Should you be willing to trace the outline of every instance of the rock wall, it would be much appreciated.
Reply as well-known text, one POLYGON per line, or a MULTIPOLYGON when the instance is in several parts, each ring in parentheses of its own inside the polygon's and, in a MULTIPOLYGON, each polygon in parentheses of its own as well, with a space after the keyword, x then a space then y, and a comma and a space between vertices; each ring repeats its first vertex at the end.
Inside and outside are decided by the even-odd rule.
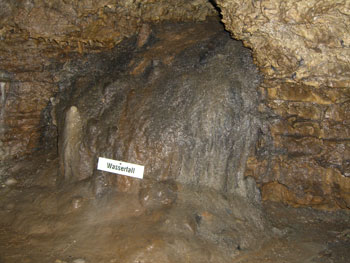
MULTIPOLYGON (((153 28, 150 36, 143 46, 139 47, 140 39, 130 39, 105 57, 97 56, 89 60, 93 71, 75 78, 57 98, 58 102, 56 108, 60 139, 59 143, 61 167, 61 176, 71 181, 94 180, 96 194, 100 194, 112 187, 116 176, 96 170, 98 157, 102 157, 139 164, 145 166, 144 184, 160 181, 173 180, 184 185, 212 188, 220 192, 233 193, 257 201, 260 197, 253 180, 243 178, 246 161, 252 145, 255 141, 259 122, 257 107, 257 88, 259 84, 259 76, 252 62, 250 52, 242 47, 240 42, 233 41, 216 20, 204 23, 192 24, 169 24, 153 28), (103 61, 108 68, 100 69, 96 61, 103 61)), ((119 176, 116 182, 118 191, 138 192, 141 180, 119 176)))
POLYGON ((303 205, 329 209, 350 207, 349 148, 349 94, 349 76, 350 38, 348 32, 350 3, 346 1, 300 1, 264 0, 260 1, 216 0, 223 16, 222 21, 235 38, 243 40, 244 44, 252 49, 256 63, 264 74, 265 80, 260 89, 263 100, 259 109, 265 116, 266 122, 260 133, 260 139, 248 163, 247 176, 254 176, 261 186, 264 199, 279 201, 298 206, 303 205))
POLYGON ((5 40, 0 41, 1 56, 0 57, 0 106, 1 110, 0 115, 0 161, 10 160, 28 155, 40 147, 44 148, 46 144, 52 144, 52 143, 41 140, 41 136, 45 131, 45 127, 48 127, 44 120, 43 109, 48 105, 49 99, 57 89, 58 82, 54 78, 54 72, 58 70, 60 66, 60 62, 52 63, 51 56, 57 56, 57 52, 53 51, 49 46, 45 45, 38 46, 32 41, 25 41, 18 36, 14 35, 5 40))
POLYGON ((25 156, 37 149, 55 144, 55 131, 50 124, 49 112, 55 102, 49 99, 61 88, 64 81, 60 72, 71 74, 67 65, 87 53, 96 53, 112 48, 124 39, 138 32, 140 46, 147 39, 149 32, 148 23, 167 20, 186 21, 201 21, 215 13, 212 3, 221 11, 223 23, 234 38, 242 40, 244 45, 252 49, 255 62, 266 78, 259 89, 262 99, 259 109, 264 117, 258 142, 248 161, 247 176, 253 176, 261 186, 264 199, 275 200, 294 205, 304 205, 322 208, 349 208, 350 199, 349 166, 349 124, 347 120, 349 115, 349 46, 348 21, 350 6, 349 2, 340 0, 303 1, 261 0, 172 1, 162 0, 132 1, 128 0, 84 1, 2 1, 0 8, 0 161, 9 160, 25 156), (51 140, 42 140, 51 136, 51 140))
POLYGON ((50 98, 58 92, 62 81, 59 73, 67 62, 74 59, 87 52, 93 53, 112 48, 125 38, 133 35, 138 32, 147 36, 147 23, 166 20, 185 21, 202 21, 215 13, 213 6, 205 0, 185 1, 135 1, 127 0, 119 1, 115 0, 95 1, 86 0, 82 1, 10 1, 0 0, 0 105, 1 109, 0 122, 0 160, 4 161, 25 156, 51 142, 41 140, 44 133, 54 134, 49 125, 47 115, 43 111, 46 106, 51 107, 50 98))
POLYGON ((255 60, 264 74, 268 77, 295 81, 314 86, 325 85, 331 87, 349 87, 349 66, 348 59, 350 55, 350 38, 348 32, 348 17, 350 13, 350 3, 346 1, 320 0, 304 1, 293 0, 291 1, 275 0, 245 1, 236 0, 216 0, 223 14, 222 21, 235 38, 243 40, 245 44, 254 50, 255 60))
POLYGON ((28 39, 34 39, 40 42, 48 42, 54 47, 81 52, 107 47, 112 48, 126 37, 129 37, 139 30, 143 23, 155 22, 167 20, 186 21, 201 21, 205 20, 207 16, 213 15, 215 11, 212 5, 208 1, 202 0, 185 1, 185 0, 176 1, 160 0, 156 1, 152 0, 113 0, 93 1, 89 0, 59 1, 58 0, 50 1, 38 0, 40 1, 21 1, 17 3, 9 1, 1 1, 0 22, 5 26, 1 29, 0 34, 4 37, 14 31, 19 32, 28 39))

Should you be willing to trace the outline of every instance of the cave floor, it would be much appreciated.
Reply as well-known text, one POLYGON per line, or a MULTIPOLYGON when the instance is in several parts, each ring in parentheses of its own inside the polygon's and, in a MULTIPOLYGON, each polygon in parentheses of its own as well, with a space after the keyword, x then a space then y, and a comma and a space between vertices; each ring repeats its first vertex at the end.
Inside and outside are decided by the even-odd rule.
MULTIPOLYGON (((191 219, 189 215, 193 214, 193 208, 187 204, 180 205, 175 203, 150 209, 146 209, 141 205, 137 196, 124 193, 113 193, 107 194, 99 199, 85 197, 84 192, 89 188, 84 183, 72 185, 64 190, 58 191, 55 180, 57 173, 58 160, 54 156, 46 155, 22 161, 4 168, 4 174, 0 191, 0 263, 21 262, 25 263, 50 262, 54 263, 131 262, 139 263, 154 262, 221 262, 248 263, 263 262, 292 263, 315 262, 319 263, 350 262, 350 214, 345 211, 327 212, 304 208, 291 208, 278 203, 267 202, 263 203, 263 215, 269 223, 269 231, 271 232, 261 245, 248 249, 232 243, 232 247, 224 240, 216 237, 204 239, 197 229, 200 222, 210 221, 212 211, 205 211, 191 219)), ((238 205, 237 210, 245 208, 238 205)))

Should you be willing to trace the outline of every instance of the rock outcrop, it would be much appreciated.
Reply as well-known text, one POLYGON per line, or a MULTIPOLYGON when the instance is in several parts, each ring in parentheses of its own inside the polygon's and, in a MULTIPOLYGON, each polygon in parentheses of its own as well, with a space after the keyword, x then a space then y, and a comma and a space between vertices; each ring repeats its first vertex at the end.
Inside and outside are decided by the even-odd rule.
POLYGON ((41 140, 43 133, 52 133, 43 110, 46 106, 50 106, 49 100, 59 89, 61 80, 56 76, 67 61, 74 60, 81 54, 99 52, 112 48, 126 38, 138 33, 145 34, 145 24, 168 20, 179 21, 202 21, 216 12, 213 6, 205 0, 184 1, 135 1, 127 0, 119 1, 115 0, 97 1, 83 0, 85 1, 0 1, 0 69, 1 97, 0 106, 2 110, 0 120, 0 160, 4 161, 25 156, 49 143, 41 140))
MULTIPOLYGON (((259 1, 225 0, 208 1, 204 0, 183 1, 149 0, 145 1, 109 0, 95 2, 85 1, 20 1, 0 1, 0 160, 4 161, 22 157, 32 153, 38 149, 55 145, 57 134, 49 114, 56 102, 51 98, 57 93, 64 92, 65 79, 75 73, 68 70, 71 62, 82 58, 86 54, 92 54, 112 49, 124 39, 138 34, 140 48, 151 38, 150 24, 162 21, 202 21, 219 10, 222 16, 222 22, 235 39, 243 40, 244 45, 252 49, 254 61, 264 76, 264 81, 258 90, 262 99, 259 108, 262 115, 259 140, 247 163, 246 176, 253 176, 261 187, 264 199, 280 201, 293 205, 310 206, 329 209, 350 207, 349 146, 349 72, 350 40, 348 32, 350 3, 341 0, 301 1, 263 0, 259 1)), ((136 75, 149 65, 146 59, 135 71, 136 75)), ((82 74, 87 73, 81 65, 82 74)))
MULTIPOLYGON (((74 79, 57 98, 59 102, 56 107, 59 130, 59 144, 62 176, 79 180, 93 178, 97 194, 101 194, 111 180, 106 178, 116 176, 96 170, 98 156, 144 165, 146 181, 174 180, 180 184, 212 188, 220 192, 235 193, 247 198, 259 200, 259 195, 252 180, 243 178, 246 161, 251 148, 256 139, 259 120, 257 108, 259 76, 252 63, 250 53, 220 29, 220 25, 216 21, 192 25, 170 24, 152 29, 152 38, 141 47, 137 47, 140 41, 130 39, 105 57, 99 56, 93 57, 89 63, 93 71, 74 79), (106 68, 100 69, 94 60, 103 60, 106 68)), ((118 191, 138 191, 139 180, 126 177, 118 177, 118 191)))
MULTIPOLYGON (((139 203, 136 208, 118 199, 116 206, 124 206, 131 213, 143 211, 147 214, 160 218, 161 222, 152 221, 151 229, 156 229, 160 236, 161 247, 152 249, 129 246, 125 262, 135 262, 135 260, 152 261, 155 255, 168 263, 167 254, 177 255, 185 253, 191 262, 208 261, 208 256, 193 255, 192 248, 196 242, 193 237, 198 238, 203 244, 208 243, 218 244, 225 256, 211 256, 213 261, 228 262, 242 250, 259 247, 271 234, 271 229, 261 211, 260 193, 253 179, 243 177, 248 156, 256 140, 259 125, 258 98, 257 89, 262 79, 253 63, 250 51, 242 46, 241 42, 232 40, 216 19, 198 23, 167 23, 148 27, 149 37, 141 35, 125 40, 113 50, 88 56, 70 63, 62 74, 73 73, 62 85, 62 92, 56 97, 54 110, 58 127, 59 143, 60 176, 64 191, 79 186, 84 189, 82 197, 100 202, 116 193, 129 195, 128 199, 137 198, 139 203), (97 161, 99 157, 123 161, 146 166, 142 180, 97 170, 97 161), (181 240, 180 249, 166 242, 172 235, 181 240)), ((118 213, 123 217, 125 212, 118 209, 118 213)))
POLYGON ((255 61, 265 76, 265 80, 260 89, 263 99, 260 109, 266 119, 255 154, 249 159, 247 175, 253 175, 261 185, 264 199, 280 201, 293 205, 303 205, 324 208, 350 208, 349 147, 349 97, 350 77, 349 73, 350 39, 348 32, 350 5, 348 1, 296 1, 268 0, 262 1, 216 0, 223 16, 222 21, 235 38, 242 40, 246 46, 252 48, 255 61))
POLYGON ((248 1, 232 0, 216 0, 222 12, 223 17, 222 21, 235 38, 243 40, 245 44, 254 50, 255 60, 261 70, 267 77, 291 80, 313 86, 324 86, 344 88, 349 86, 349 66, 348 59, 350 55, 350 38, 348 33, 348 18, 350 14, 350 3, 343 1, 324 0, 320 1, 302 1, 294 0, 290 1, 276 0, 248 1))

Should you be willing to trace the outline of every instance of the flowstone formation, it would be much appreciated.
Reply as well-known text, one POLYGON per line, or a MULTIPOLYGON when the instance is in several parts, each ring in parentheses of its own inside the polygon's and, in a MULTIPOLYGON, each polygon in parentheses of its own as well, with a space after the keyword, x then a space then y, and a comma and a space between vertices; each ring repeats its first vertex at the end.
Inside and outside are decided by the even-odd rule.
POLYGON ((51 147, 55 140, 47 141, 42 141, 42 135, 50 131, 46 117, 43 113, 44 108, 48 105, 51 97, 58 92, 61 80, 56 76, 68 61, 76 59, 82 54, 99 52, 113 48, 124 39, 138 33, 143 34, 147 33, 147 24, 162 21, 204 21, 207 17, 215 14, 215 9, 207 0, 184 1, 150 0, 144 1, 118 0, 92 1, 88 0, 80 1, 33 1, 0 1, 0 105, 1 109, 0 122, 0 161, 8 161, 23 157, 47 146, 51 147))
POLYGON ((350 208, 350 172, 349 168, 350 152, 349 141, 350 137, 349 114, 350 77, 349 73, 350 41, 348 32, 350 5, 349 1, 298 1, 266 0, 262 1, 216 0, 218 6, 221 10, 223 23, 236 39, 243 40, 244 44, 253 49, 254 59, 266 78, 260 88, 263 99, 259 109, 266 117, 266 124, 260 133, 260 138, 256 146, 256 151, 249 160, 246 175, 255 177, 262 189, 264 199, 279 201, 298 206, 310 206, 327 209, 342 208, 350 208))
MULTIPOLYGON (((243 178, 247 157, 256 139, 259 122, 257 108, 259 76, 251 61, 249 52, 241 47, 239 42, 232 41, 228 35, 219 30, 220 26, 209 22, 192 26, 186 25, 165 25, 152 31, 144 45, 140 47, 141 38, 126 41, 111 53, 90 58, 86 62, 91 66, 92 72, 78 73, 67 82, 65 89, 56 99, 56 111, 59 135, 59 153, 61 165, 61 173, 67 180, 76 181, 92 178, 95 182, 96 192, 100 193, 113 176, 96 170, 98 156, 145 165, 145 180, 155 181, 172 180, 187 185, 209 187, 221 192, 232 193, 258 200, 259 196, 252 180, 243 178), (94 64, 97 59, 101 60, 100 65, 94 64)), ((140 181, 126 177, 118 177, 119 191, 138 191, 140 181)))
MULTIPOLYGON (((258 108, 264 117, 259 134, 259 140, 247 163, 246 176, 253 176, 262 190, 264 199, 279 201, 297 206, 311 206, 323 209, 350 208, 349 148, 350 128, 347 120, 349 116, 349 48, 348 19, 350 12, 349 2, 341 0, 301 1, 264 0, 258 1, 226 0, 208 1, 204 0, 182 1, 155 0, 140 1, 123 0, 87 1, 39 1, 0 1, 0 161, 5 162, 28 156, 39 149, 55 147, 57 134, 50 121, 49 108, 56 103, 52 99, 56 93, 62 91, 62 72, 66 71, 72 60, 79 60, 86 54, 93 54, 109 50, 120 44, 122 40, 138 34, 140 47, 147 37, 150 29, 149 24, 164 21, 202 21, 220 11, 223 24, 235 39, 243 40, 244 45, 252 49, 255 63, 265 77, 258 90, 263 100, 258 108)), ((0 166, 1 174, 7 174, 8 168, 0 166)))
POLYGON ((86 57, 67 66, 67 72, 77 72, 64 82, 64 90, 55 99, 56 106, 52 112, 56 113, 59 139, 60 181, 64 188, 70 185, 86 185, 96 200, 114 192, 137 195, 142 208, 149 212, 166 209, 169 223, 163 228, 168 232, 183 231, 176 215, 184 214, 182 218, 194 218, 194 222, 189 224, 190 229, 206 241, 217 242, 233 255, 239 250, 258 246, 269 234, 269 229, 261 214, 260 194, 253 179, 244 177, 245 165, 250 151, 256 140, 259 123, 257 108, 259 75, 252 62, 249 50, 243 48, 240 42, 233 41, 216 20, 203 23, 189 24, 167 24, 151 27, 148 37, 130 38, 112 51, 86 57), (146 166, 143 180, 96 170, 98 157, 108 158, 146 166), (86 70, 81 72, 82 64, 86 70))

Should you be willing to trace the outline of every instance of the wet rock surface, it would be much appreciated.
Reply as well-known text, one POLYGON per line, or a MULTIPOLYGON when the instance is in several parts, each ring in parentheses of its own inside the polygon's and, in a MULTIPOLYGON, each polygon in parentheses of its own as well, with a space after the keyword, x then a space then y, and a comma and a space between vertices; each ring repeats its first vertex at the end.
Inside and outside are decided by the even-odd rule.
POLYGON ((43 155, 31 160, 32 169, 28 168, 26 177, 21 177, 21 171, 13 171, 12 178, 19 178, 17 185, 3 186, 0 190, 0 261, 9 263, 16 262, 53 262, 57 263, 88 262, 104 263, 117 262, 237 262, 267 262, 288 263, 305 262, 328 263, 334 262, 347 263, 349 258, 350 226, 349 215, 347 211, 323 212, 307 208, 297 209, 266 201, 263 207, 257 207, 238 197, 224 195, 210 189, 194 189, 170 182, 163 182, 154 188, 151 193, 147 190, 141 195, 126 193, 109 193, 99 198, 94 197, 89 189, 89 185, 82 182, 60 190, 55 186, 36 178, 56 178, 59 167, 57 159, 47 161, 47 156, 43 155), (148 194, 150 202, 146 203, 140 200, 148 194), (163 198, 158 192, 166 193, 167 198, 163 198))
POLYGON ((57 77, 67 61, 78 59, 81 54, 98 52, 111 49, 125 38, 136 34, 145 35, 148 23, 154 23, 162 21, 202 21, 216 13, 213 6, 205 0, 187 1, 169 1, 165 0, 157 1, 117 1, 113 0, 93 2, 95 1, 26 1, 22 2, 10 1, 0 1, 0 146, 0 161, 22 158, 46 146, 50 147, 55 140, 45 141, 41 140, 43 133, 54 133, 54 130, 48 130, 47 115, 43 110, 51 105, 50 99, 58 92, 61 80, 57 77))
POLYGON ((106 189, 115 188, 121 191, 138 192, 141 181, 124 177, 118 177, 96 170, 97 157, 102 157, 145 165, 144 181, 156 181, 171 180, 187 185, 209 187, 221 192, 238 194, 252 201, 260 198, 253 181, 243 177, 247 157, 256 138, 257 128, 259 124, 257 107, 259 76, 252 63, 249 51, 243 48, 239 42, 232 41, 227 33, 220 30, 220 24, 208 22, 194 24, 167 24, 154 28, 149 41, 141 48, 137 47, 138 40, 130 39, 112 53, 92 58, 86 62, 94 66, 92 72, 87 71, 66 84, 65 91, 56 98, 58 102, 56 108, 59 138, 59 152, 61 167, 61 176, 67 181, 94 180, 96 195, 102 194, 106 189))
MULTIPOLYGON (((323 209, 349 209, 349 147, 348 98, 349 76, 348 72, 349 38, 347 33, 349 4, 345 1, 287 1, 275 0, 246 2, 238 0, 196 1, 153 1, 72 1, 68 2, 56 1, 28 1, 22 2, 0 1, 0 144, 1 176, 9 177, 8 161, 25 157, 40 149, 55 147, 57 136, 55 127, 50 125, 55 103, 53 97, 60 89, 62 82, 75 72, 70 72, 72 61, 82 60, 82 56, 112 49, 124 39, 138 34, 137 46, 140 48, 152 39, 150 24, 161 21, 203 21, 207 17, 216 14, 213 4, 221 15, 226 29, 252 49, 255 63, 266 78, 258 91, 265 97, 258 109, 263 113, 265 126, 261 129, 259 142, 249 158, 246 176, 255 178, 262 190, 264 199, 280 201, 297 206, 311 206, 323 209)), ((148 60, 140 59, 134 69, 136 75, 151 67, 148 60)), ((86 73, 91 65, 82 63, 80 70, 86 73)), ((176 31, 168 33, 168 38, 176 38, 176 31)))
POLYGON ((248 50, 242 48, 241 43, 232 41, 217 20, 193 24, 167 24, 145 27, 142 34, 124 41, 113 50, 65 61, 59 72, 55 74, 60 91, 45 110, 49 124, 44 138, 47 142, 58 134, 58 159, 52 159, 54 152, 42 161, 28 160, 7 166, 1 194, 1 229, 4 233, 0 242, 1 255, 6 262, 26 261, 35 262, 80 262, 229 262, 240 253, 260 246, 271 237, 271 228, 261 210, 260 196, 254 182, 243 177, 245 163, 251 148, 254 144, 259 123, 257 109, 259 77, 248 50), (99 156, 145 165, 146 169, 143 181, 97 171, 96 165, 99 156), (15 184, 5 184, 14 178, 15 184), (28 170, 38 170, 34 174, 28 170), (22 175, 27 170, 28 176, 22 175))
POLYGON ((153 22, 168 20, 185 21, 201 21, 214 13, 213 1, 151 1, 50 2, 36 1, 0 1, 0 262, 206 262, 349 262, 349 214, 345 211, 332 213, 286 207, 268 201, 275 201, 294 206, 310 206, 322 209, 350 209, 348 99, 349 95, 347 18, 349 6, 345 1, 237 1, 216 0, 226 29, 252 49, 255 62, 265 77, 259 86, 256 70, 251 64, 249 52, 221 32, 222 28, 214 23, 153 26, 153 22), (147 165, 145 179, 141 181, 96 171, 97 156, 103 156, 147 165), (59 160, 54 152, 45 152, 41 155, 29 156, 38 150, 55 147, 59 136, 59 160), (258 191, 252 178, 258 183, 265 201, 261 208, 258 191))
MULTIPOLYGON (((259 208, 238 197, 220 194, 212 189, 196 189, 169 181, 142 188, 141 194, 109 192, 98 198, 91 194, 90 185, 83 181, 60 189, 55 186, 45 185, 38 186, 33 179, 38 176, 42 178, 49 177, 56 177, 59 166, 56 159, 46 163, 45 156, 32 161, 37 169, 14 185, 2 187, 0 193, 0 229, 1 233, 0 244, 1 260, 5 262, 83 262, 153 262, 160 259, 164 262, 228 262, 243 251, 261 246, 263 240, 269 240, 270 228, 259 208)), ((18 177, 18 172, 14 172, 12 177, 18 177)))
MULTIPOLYGON (((20 160, 5 167, 1 177, 0 200, 0 262, 136 262, 280 262, 347 263, 349 256, 349 215, 345 212, 332 213, 315 211, 311 209, 294 209, 268 202, 263 206, 257 201, 256 188, 243 178, 243 173, 255 177, 263 190, 263 198, 295 204, 295 196, 289 194, 294 191, 305 192, 292 181, 301 173, 292 169, 301 162, 290 163, 290 159, 284 159, 289 168, 263 177, 269 154, 277 159, 284 151, 272 151, 272 141, 267 124, 259 121, 256 69, 249 63, 249 52, 241 50, 241 45, 230 40, 227 35, 218 33, 217 25, 210 24, 182 25, 177 31, 171 26, 145 28, 143 35, 130 39, 112 51, 80 57, 65 62, 62 71, 56 74, 61 92, 47 109, 49 124, 45 138, 55 138, 55 125, 59 126, 59 160, 54 152, 20 160), (101 155, 152 166, 142 181, 96 171, 97 158, 101 155), (219 168, 226 162, 231 172, 227 173, 209 166, 220 163, 219 168), (254 145, 257 151, 248 160, 248 169, 243 169, 249 153, 254 152, 254 145), (232 75, 232 63, 238 61, 236 75, 232 75), (273 181, 277 173, 285 185, 273 181), (191 173, 190 166, 203 173, 191 173), (230 176, 227 181, 222 179, 223 174, 230 176), (253 74, 241 73, 242 68, 253 74), (148 124, 139 130, 139 124, 148 124), (183 167, 181 172, 176 172, 178 167, 183 167), (209 164, 205 159, 216 161, 209 164), (148 150, 143 152, 139 145, 148 150)), ((279 102, 276 112, 288 111, 292 114, 303 114, 304 118, 317 119, 324 110, 319 106, 312 108, 307 106, 315 96, 307 96, 303 93, 298 97, 302 102, 270 101, 272 106, 279 102)), ((287 157, 300 158, 297 153, 307 150, 308 158, 303 164, 310 162, 315 154, 326 155, 313 136, 308 143, 285 144, 294 154, 287 157)), ((275 93, 270 93, 264 81, 261 95, 296 96, 282 88, 275 93)), ((342 153, 346 153, 346 147, 334 147, 339 154, 326 153, 336 162, 340 163, 342 153)), ((304 205, 314 204, 320 200, 312 196, 311 188, 304 205)), ((329 190, 330 195, 323 197, 323 203, 330 199, 337 188, 329 190)), ((305 176, 301 181, 314 186, 313 179, 305 176)), ((334 110, 327 115, 337 119, 338 113, 334 110)), ((325 185, 335 180, 329 175, 325 185)), ((331 145, 339 145, 339 142, 325 141, 331 145)), ((341 166, 331 167, 345 170, 341 166)))
POLYGON ((87 56, 66 65, 62 74, 66 80, 61 83, 61 92, 53 99, 55 106, 50 109, 53 125, 57 124, 58 134, 58 159, 47 162, 56 167, 49 172, 47 167, 36 176, 44 178, 45 173, 56 180, 53 185, 37 185, 30 179, 19 179, 20 167, 12 172, 10 178, 17 178, 18 182, 12 185, 5 185, 1 199, 4 203, 2 225, 7 237, 17 240, 24 236, 31 241, 18 246, 10 243, 4 247, 6 261, 32 260, 40 262, 39 257, 60 262, 155 262, 229 262, 243 251, 260 247, 271 235, 271 228, 261 211, 260 195, 253 181, 243 177, 244 165, 255 139, 258 125, 256 105, 258 98, 256 90, 260 80, 248 50, 242 48, 241 43, 232 41, 227 33, 219 30, 220 24, 209 21, 204 23, 190 24, 165 24, 150 28, 150 35, 146 41, 135 38, 125 41, 113 51, 87 56), (145 165, 146 169, 143 181, 99 171, 95 168, 99 156, 145 165), (18 254, 23 248, 27 253, 18 254))

